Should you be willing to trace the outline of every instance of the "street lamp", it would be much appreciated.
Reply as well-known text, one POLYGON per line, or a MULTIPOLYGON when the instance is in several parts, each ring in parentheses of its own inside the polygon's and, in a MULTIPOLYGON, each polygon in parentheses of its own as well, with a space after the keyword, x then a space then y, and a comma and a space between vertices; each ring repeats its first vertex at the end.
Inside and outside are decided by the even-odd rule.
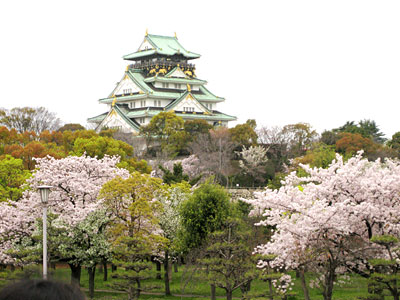
POLYGON ((40 190, 41 201, 43 205, 43 219, 42 217, 43 223, 43 279, 47 280, 47 209, 48 197, 50 192, 50 188, 52 188, 52 186, 42 185, 43 186, 38 186, 39 192, 40 190))

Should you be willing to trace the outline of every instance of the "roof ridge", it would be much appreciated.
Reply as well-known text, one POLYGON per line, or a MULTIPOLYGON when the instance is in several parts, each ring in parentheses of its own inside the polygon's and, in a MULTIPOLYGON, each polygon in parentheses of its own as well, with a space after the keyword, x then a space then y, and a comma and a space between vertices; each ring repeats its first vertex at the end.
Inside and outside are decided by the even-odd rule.
POLYGON ((161 35, 153 34, 148 34, 147 37, 151 36, 158 37, 167 38, 178 39, 176 37, 172 36, 161 35))

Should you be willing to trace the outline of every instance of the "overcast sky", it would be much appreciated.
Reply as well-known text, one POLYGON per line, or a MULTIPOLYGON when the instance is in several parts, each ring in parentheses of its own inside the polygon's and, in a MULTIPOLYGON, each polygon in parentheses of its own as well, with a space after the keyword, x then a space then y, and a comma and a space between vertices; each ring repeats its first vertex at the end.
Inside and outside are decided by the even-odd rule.
POLYGON ((176 32, 179 40, 186 49, 203 55, 195 61, 198 78, 208 81, 208 87, 213 93, 227 99, 219 110, 238 117, 239 124, 252 117, 259 125, 276 126, 304 122, 311 124, 319 133, 343 125, 346 121, 372 119, 388 137, 400 130, 400 1, 339 1, 300 1, 204 1, 131 1, 95 1, 77 0, 62 1, 22 0, 18 1, 2 1, 0 5, 0 30, 1 34, 0 61, 0 107, 7 108, 22 106, 45 107, 54 112, 66 123, 80 123, 86 126, 86 119, 106 111, 106 106, 99 104, 98 99, 107 97, 121 78, 128 63, 122 59, 123 55, 136 51, 143 40, 147 27, 150 34, 172 35, 176 32))

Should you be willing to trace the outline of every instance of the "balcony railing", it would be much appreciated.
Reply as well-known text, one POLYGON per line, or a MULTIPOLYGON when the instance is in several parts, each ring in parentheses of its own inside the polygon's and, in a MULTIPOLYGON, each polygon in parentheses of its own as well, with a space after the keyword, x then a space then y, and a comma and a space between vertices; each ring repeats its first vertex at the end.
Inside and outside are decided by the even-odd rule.
POLYGON ((158 60, 145 61, 137 62, 128 66, 131 69, 140 69, 153 68, 157 66, 160 67, 174 67, 178 65, 179 63, 179 65, 182 69, 191 70, 195 69, 195 65, 185 62, 181 62, 173 61, 162 59, 156 59, 158 60))

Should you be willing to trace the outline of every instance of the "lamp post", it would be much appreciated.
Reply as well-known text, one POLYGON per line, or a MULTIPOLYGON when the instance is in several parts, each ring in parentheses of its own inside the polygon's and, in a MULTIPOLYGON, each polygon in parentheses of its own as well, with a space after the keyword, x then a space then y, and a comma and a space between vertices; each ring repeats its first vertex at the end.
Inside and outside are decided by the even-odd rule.
POLYGON ((43 224, 43 279, 47 280, 47 209, 48 197, 50 192, 50 188, 52 188, 52 186, 42 185, 43 186, 38 186, 39 192, 40 190, 41 201, 43 205, 43 220, 42 218, 43 224))

